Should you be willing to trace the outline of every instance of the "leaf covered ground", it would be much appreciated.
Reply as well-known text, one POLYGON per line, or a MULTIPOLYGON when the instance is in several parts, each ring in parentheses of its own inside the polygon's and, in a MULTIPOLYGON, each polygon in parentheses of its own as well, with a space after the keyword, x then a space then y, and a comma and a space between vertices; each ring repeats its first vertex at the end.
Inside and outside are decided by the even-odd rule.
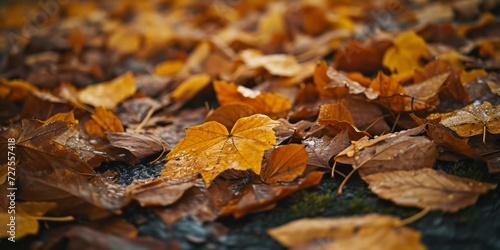
POLYGON ((369 249, 500 249, 496 234, 500 228, 499 151, 500 117, 500 26, 498 1, 298 1, 178 1, 160 0, 156 1, 60 1, 7 3, 0 6, 0 105, 0 151, 6 153, 0 160, 0 193, 1 245, 9 249, 80 249, 84 247, 102 249, 369 249))

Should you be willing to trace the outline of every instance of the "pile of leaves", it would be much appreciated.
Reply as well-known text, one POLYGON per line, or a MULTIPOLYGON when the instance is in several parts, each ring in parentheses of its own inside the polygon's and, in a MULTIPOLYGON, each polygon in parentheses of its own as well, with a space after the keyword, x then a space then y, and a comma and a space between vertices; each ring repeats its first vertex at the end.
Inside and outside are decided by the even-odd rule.
MULTIPOLYGON (((2 6, 0 50, 5 52, 0 59, 0 98, 1 110, 0 152, 8 152, 10 138, 15 138, 15 166, 17 240, 27 235, 38 233, 39 221, 80 221, 49 230, 39 239, 45 244, 42 249, 82 248, 82 244, 103 249, 119 249, 125 246, 156 249, 179 247, 176 242, 166 242, 139 236, 133 225, 118 218, 124 209, 137 206, 150 208, 167 225, 189 216, 200 222, 212 221, 225 216, 239 217, 273 209, 277 201, 299 190, 318 185, 323 179, 339 175, 345 178, 338 190, 339 196, 353 173, 358 173, 375 195, 399 205, 423 208, 422 216, 429 210, 455 212, 476 202, 479 196, 498 186, 433 170, 436 160, 453 161, 472 159, 485 162, 491 174, 499 173, 500 93, 500 20, 492 14, 500 8, 495 1, 415 2, 384 1, 373 3, 362 1, 159 1, 91 2, 55 2, 51 9, 39 3, 2 6), (123 162, 130 164, 165 161, 159 176, 121 183, 117 172, 98 170, 106 162, 123 162), (351 165, 351 171, 338 171, 338 165, 351 165), (22 16, 34 17, 31 23, 23 22, 22 16), (42 23, 36 19, 41 13, 47 18, 42 23)), ((267 231, 270 235, 284 246, 297 249, 318 247, 360 249, 378 244, 385 249, 424 249, 419 232, 406 226, 410 221, 387 215, 368 214, 354 217, 303 219, 267 231)), ((0 195, 7 198, 9 184, 7 156, 0 159, 0 195)), ((1 236, 7 239, 4 220, 9 221, 8 200, 1 198, 0 202, 1 236)))

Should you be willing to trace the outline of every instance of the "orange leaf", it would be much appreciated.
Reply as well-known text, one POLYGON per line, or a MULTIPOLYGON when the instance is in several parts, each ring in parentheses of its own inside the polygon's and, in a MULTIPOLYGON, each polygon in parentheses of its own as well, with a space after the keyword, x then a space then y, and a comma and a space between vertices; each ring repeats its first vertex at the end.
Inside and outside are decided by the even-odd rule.
POLYGON ((223 81, 214 81, 213 83, 217 98, 221 106, 237 103, 244 103, 254 108, 256 112, 268 115, 272 117, 284 117, 291 107, 290 101, 286 98, 273 93, 263 93, 246 88, 242 86, 239 86, 233 83, 227 83, 223 81))
POLYGON ((263 181, 269 184, 275 184, 279 182, 288 181, 292 181, 303 173, 306 167, 306 164, 308 160, 308 154, 305 149, 304 145, 296 144, 288 144, 290 145, 281 146, 271 152, 269 156, 268 161, 266 165, 261 174, 261 177, 263 181))
POLYGON ((105 132, 125 132, 122 124, 118 117, 112 112, 102 107, 96 107, 96 113, 92 115, 90 120, 85 123, 85 128, 88 134, 92 137, 104 137, 106 136, 105 132))
POLYGON ((348 122, 352 124, 354 123, 354 121, 349 110, 341 103, 336 103, 332 104, 326 104, 321 106, 318 118, 318 123, 323 124, 324 124, 329 120, 333 120, 344 121, 348 122))
POLYGON ((265 150, 273 147, 276 142, 276 138, 272 129, 281 123, 272 120, 268 117, 263 115, 254 115, 239 119, 229 133, 226 127, 218 122, 210 121, 198 126, 191 127, 186 130, 186 137, 173 148, 166 158, 168 161, 160 175, 178 178, 194 175, 200 173, 208 187, 211 181, 218 175, 227 169, 245 170, 250 169, 255 173, 260 174, 261 166, 261 161, 265 150))
POLYGON ((404 111, 410 100, 411 99, 403 95, 406 94, 405 90, 399 83, 389 76, 387 76, 383 73, 379 72, 377 76, 370 85, 370 88, 377 92, 379 96, 377 102, 386 107, 392 110, 397 112, 404 111))

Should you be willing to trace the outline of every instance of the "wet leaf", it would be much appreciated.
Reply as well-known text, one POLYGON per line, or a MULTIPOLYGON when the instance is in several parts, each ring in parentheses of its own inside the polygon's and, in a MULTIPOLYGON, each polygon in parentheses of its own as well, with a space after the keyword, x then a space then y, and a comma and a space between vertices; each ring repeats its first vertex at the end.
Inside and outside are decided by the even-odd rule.
POLYGON ((150 134, 142 134, 126 132, 107 132, 106 137, 109 141, 111 146, 126 149, 139 159, 143 159, 148 156, 158 153, 163 153, 167 152, 171 150, 171 146, 158 136, 150 134))
POLYGON ((249 169, 260 175, 261 161, 265 150, 275 146, 276 138, 272 129, 280 124, 272 120, 268 117, 263 115, 253 115, 239 119, 229 133, 226 127, 219 123, 212 121, 196 126, 187 129, 185 138, 173 148, 166 158, 169 161, 165 164, 165 168, 160 175, 179 178, 197 174, 201 174, 207 186, 218 175, 227 169, 245 170, 249 169))
POLYGON ((497 184, 484 183, 469 179, 455 176, 431 169, 426 168, 410 171, 396 171, 373 174, 362 178, 368 183, 370 189, 381 198, 388 199, 400 205, 409 206, 414 206, 449 212, 455 212, 467 206, 474 204, 480 195, 485 193, 489 190, 496 188, 497 184))
POLYGON ((443 114, 433 114, 428 117, 428 119, 433 119, 442 118, 440 123, 456 132, 460 137, 470 137, 475 135, 484 134, 488 131, 493 134, 497 134, 500 133, 500 110, 497 106, 493 106, 488 102, 484 102, 480 105, 472 104, 463 108, 463 109, 443 114))
MULTIPOLYGON (((16 138, 15 149, 16 157, 19 161, 18 165, 22 168, 31 171, 35 171, 46 170, 54 168, 66 168, 79 173, 93 173, 91 167, 86 163, 81 161, 77 152, 58 143, 53 141, 57 137, 67 131, 72 124, 56 121, 46 124, 40 121, 23 119, 21 128, 11 128, 0 133, 0 147, 3 152, 7 152, 7 138, 16 138)), ((0 163, 5 164, 7 159, 5 157, 0 163)))
POLYGON ((404 226, 403 222, 399 219, 393 216, 373 214, 358 216, 334 218, 308 218, 293 221, 279 227, 273 228, 268 230, 268 234, 284 246, 293 249, 340 249, 344 248, 355 249, 425 249, 420 240, 421 236, 419 232, 404 226))

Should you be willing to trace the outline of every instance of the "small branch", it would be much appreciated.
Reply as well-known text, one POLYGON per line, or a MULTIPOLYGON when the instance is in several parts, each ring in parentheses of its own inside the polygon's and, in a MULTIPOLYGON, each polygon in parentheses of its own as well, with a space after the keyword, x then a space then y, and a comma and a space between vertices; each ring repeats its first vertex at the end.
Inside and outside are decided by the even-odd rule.
POLYGON ((430 208, 426 208, 421 211, 403 220, 402 221, 403 225, 406 225, 414 222, 425 216, 430 210, 430 208))

